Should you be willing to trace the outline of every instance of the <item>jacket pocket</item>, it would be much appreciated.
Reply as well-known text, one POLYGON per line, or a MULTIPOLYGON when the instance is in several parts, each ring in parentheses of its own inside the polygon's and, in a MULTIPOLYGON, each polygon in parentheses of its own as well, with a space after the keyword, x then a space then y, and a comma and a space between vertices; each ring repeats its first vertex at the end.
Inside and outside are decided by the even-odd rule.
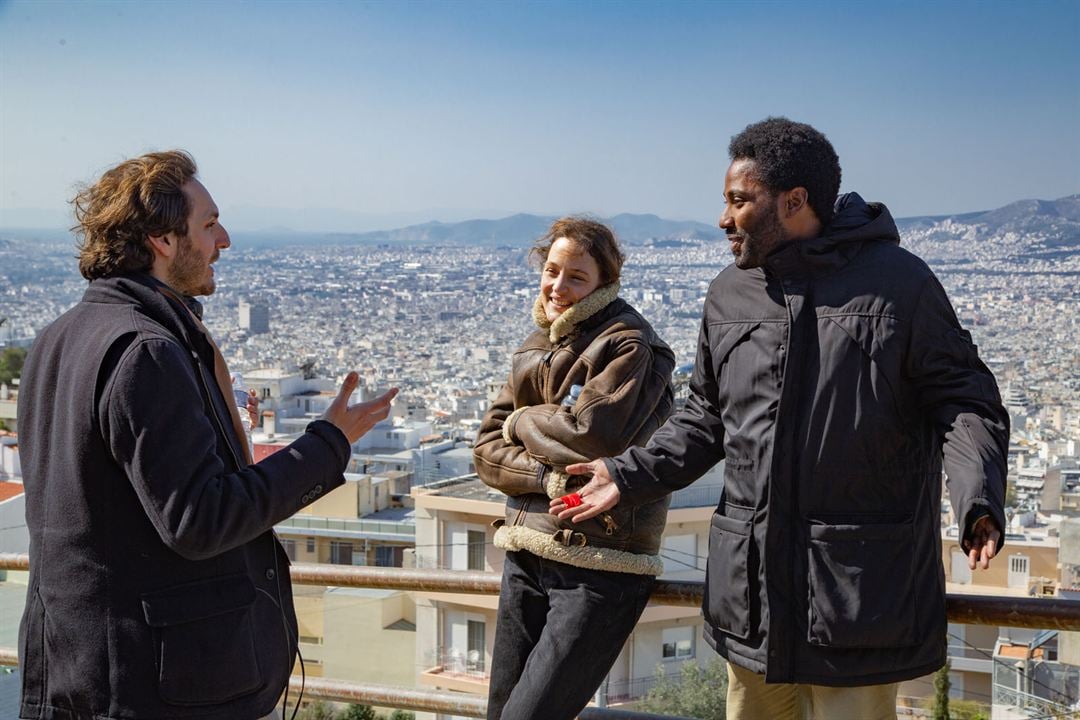
POLYGON ((809 615, 808 640, 812 645, 840 648, 889 648, 915 645, 918 641, 916 630, 917 600, 914 590, 911 551, 913 544, 913 532, 911 523, 881 524, 811 525, 809 545, 809 615))
POLYGON ((740 639, 746 639, 750 634, 750 579, 749 574, 752 522, 714 514, 711 521, 703 610, 707 621, 713 627, 740 639))
POLYGON ((236 575, 177 586, 143 596, 142 605, 147 624, 153 629, 160 695, 165 702, 180 705, 204 705, 225 702, 253 692, 263 686, 255 646, 252 617, 256 589, 247 575, 236 575))

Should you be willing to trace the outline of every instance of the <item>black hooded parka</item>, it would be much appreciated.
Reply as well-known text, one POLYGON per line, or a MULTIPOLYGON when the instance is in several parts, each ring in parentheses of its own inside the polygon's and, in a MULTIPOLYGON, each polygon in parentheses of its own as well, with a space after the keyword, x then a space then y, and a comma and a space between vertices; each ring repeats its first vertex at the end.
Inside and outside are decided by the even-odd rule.
POLYGON ((940 283, 923 261, 899 247, 899 232, 886 208, 849 194, 838 199, 836 215, 821 237, 782 245, 760 268, 742 270, 731 264, 714 279, 707 294, 687 406, 656 432, 647 446, 606 461, 625 502, 645 503, 690 483, 725 458, 723 497, 712 519, 704 607, 706 640, 732 663, 765 675, 765 681, 850 686, 902 681, 937 670, 946 658, 946 613, 940 530, 943 459, 952 505, 966 537, 976 518, 989 514, 1002 529, 1009 422, 992 375, 979 358, 969 334, 962 329, 940 283))

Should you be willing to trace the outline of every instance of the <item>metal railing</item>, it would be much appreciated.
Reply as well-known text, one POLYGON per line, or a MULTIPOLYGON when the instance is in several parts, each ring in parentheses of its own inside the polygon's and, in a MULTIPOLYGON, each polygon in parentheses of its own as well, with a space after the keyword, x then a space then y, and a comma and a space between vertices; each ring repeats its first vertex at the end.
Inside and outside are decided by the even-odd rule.
MULTIPOLYGON (((374 567, 297 564, 290 568, 293 584, 392 589, 406 591, 498 595, 502 577, 496 573, 374 567)), ((953 623, 1080 631, 1080 601, 1044 598, 1024 598, 949 594, 946 599, 948 619, 953 623)), ((458 693, 447 693, 319 678, 308 678, 304 690, 306 697, 345 702, 358 702, 378 706, 479 717, 484 717, 485 699, 458 693)), ((691 607, 701 606, 704 590, 704 582, 659 580, 650 599, 657 604, 691 607)), ((588 708, 579 715, 579 720, 611 720, 615 718, 661 719, 666 716, 632 713, 602 708, 588 708)), ((0 552, 0 570, 29 571, 29 556, 0 552)), ((15 650, 0 647, 0 665, 18 665, 15 650)), ((293 692, 299 692, 301 680, 294 678, 289 682, 293 692)))
MULTIPOLYGON (((467 594, 498 595, 502 577, 496 573, 471 571, 438 570, 338 565, 294 564, 290 570, 293 584, 388 589, 419 592, 447 592, 467 594)), ((947 594, 946 599, 948 621, 963 624, 1074 631, 1080 631, 1080 601, 1049 598, 947 594)), ((655 604, 695 607, 702 605, 705 584, 700 581, 658 580, 651 597, 655 604)), ((0 553, 0 570, 29 570, 29 555, 0 553)))

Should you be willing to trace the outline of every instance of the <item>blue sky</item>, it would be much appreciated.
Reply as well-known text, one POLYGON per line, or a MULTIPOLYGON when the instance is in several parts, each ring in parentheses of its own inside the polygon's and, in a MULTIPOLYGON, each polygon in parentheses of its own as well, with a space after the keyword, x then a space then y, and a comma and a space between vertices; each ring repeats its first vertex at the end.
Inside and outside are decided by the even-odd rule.
POLYGON ((641 212, 713 222, 719 214, 728 140, 748 123, 776 113, 814 124, 834 141, 844 169, 844 188, 884 202, 899 216, 973 211, 1032 197, 1050 199, 1080 191, 1080 2, 666 2, 480 3, 468 2, 0 2, 0 225, 65 224, 66 202, 76 185, 122 159, 153 149, 184 147, 196 156, 203 180, 236 230, 280 226, 312 230, 361 230, 433 219, 450 220, 524 212, 551 214, 641 212))

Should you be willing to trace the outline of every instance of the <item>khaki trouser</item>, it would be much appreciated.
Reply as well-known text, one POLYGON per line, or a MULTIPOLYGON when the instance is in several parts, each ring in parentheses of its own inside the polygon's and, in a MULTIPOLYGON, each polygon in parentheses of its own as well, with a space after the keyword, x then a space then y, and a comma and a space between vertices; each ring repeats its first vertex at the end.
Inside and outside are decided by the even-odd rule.
POLYGON ((765 684, 763 676, 728 663, 727 720, 839 720, 896 720, 896 701, 899 683, 853 687, 832 687, 804 684, 765 684))

